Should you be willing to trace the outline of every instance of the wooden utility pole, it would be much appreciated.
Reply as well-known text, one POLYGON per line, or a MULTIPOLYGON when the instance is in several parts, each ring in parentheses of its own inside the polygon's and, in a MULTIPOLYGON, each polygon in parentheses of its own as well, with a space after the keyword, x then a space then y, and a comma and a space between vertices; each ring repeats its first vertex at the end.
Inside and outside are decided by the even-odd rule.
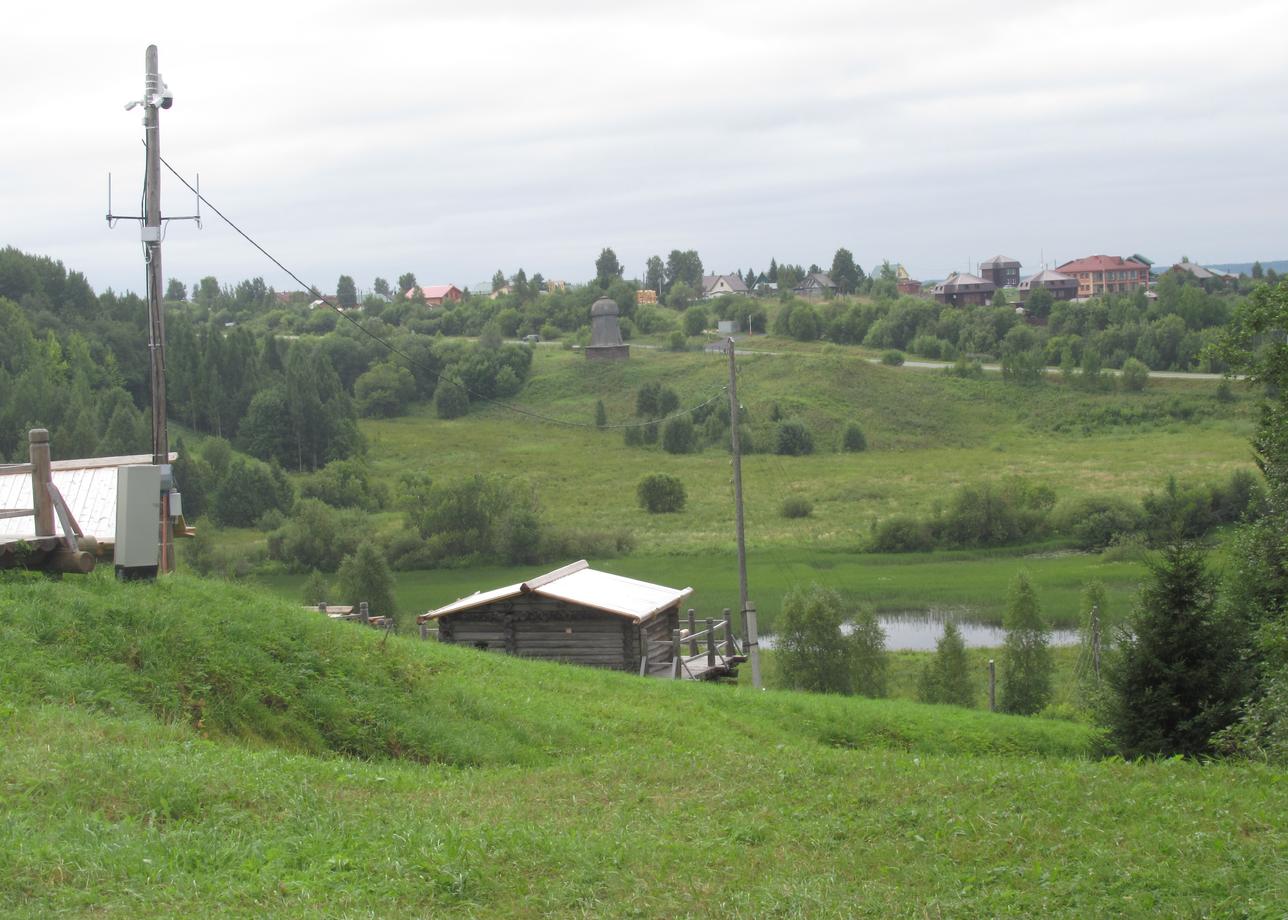
POLYGON ((742 488, 739 407, 736 384, 735 341, 732 336, 726 340, 728 356, 730 415, 734 498, 740 599, 746 630, 744 640, 752 668, 753 687, 762 689, 757 625, 753 607, 749 605, 742 488))
MULTIPOLYGON (((162 236, 159 113, 162 107, 169 108, 171 98, 161 79, 158 67, 158 51, 156 45, 148 45, 145 57, 145 91, 143 100, 146 156, 144 197, 145 206, 142 236, 146 257, 152 423, 152 444, 153 464, 160 466, 169 463, 168 432, 166 414, 166 383, 163 273, 161 255, 162 236)), ((173 542, 168 489, 162 488, 160 504, 158 572, 173 571, 173 542)))
POLYGON ((995 660, 990 658, 988 662, 989 682, 989 707, 990 711, 996 711, 996 679, 995 660))

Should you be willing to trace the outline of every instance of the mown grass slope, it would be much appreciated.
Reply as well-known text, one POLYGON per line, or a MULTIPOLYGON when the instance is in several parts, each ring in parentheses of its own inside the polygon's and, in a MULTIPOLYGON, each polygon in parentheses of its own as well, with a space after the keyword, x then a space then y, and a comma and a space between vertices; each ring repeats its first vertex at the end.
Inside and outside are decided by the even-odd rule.
POLYGON ((118 585, 103 577, 53 582, 7 575, 0 584, 0 914, 124 916, 1082 916, 1111 915, 1277 916, 1287 901, 1288 785, 1281 774, 1250 765, 1097 761, 1094 733, 1081 726, 935 707, 664 683, 423 644, 328 621, 250 589, 173 577, 155 585, 118 585))

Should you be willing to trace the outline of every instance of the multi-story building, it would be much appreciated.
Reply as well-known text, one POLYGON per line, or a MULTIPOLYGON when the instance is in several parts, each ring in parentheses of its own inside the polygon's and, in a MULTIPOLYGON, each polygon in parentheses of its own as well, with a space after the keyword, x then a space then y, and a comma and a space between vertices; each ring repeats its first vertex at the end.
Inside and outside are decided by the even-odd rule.
POLYGON ((1076 278, 1047 268, 1038 273, 1021 281, 1018 287, 1020 300, 1024 301, 1031 292, 1043 288, 1050 292, 1054 300, 1072 300, 1077 295, 1079 284, 1076 278))
POLYGON ((1021 264, 1018 260, 1002 255, 997 255, 979 264, 979 275, 998 287, 1015 287, 1019 285, 1021 264))
POLYGON ((1149 265, 1130 259, 1125 259, 1119 256, 1095 255, 1065 263, 1056 268, 1056 272, 1076 278, 1078 282, 1077 297, 1085 298, 1108 293, 1121 293, 1148 287, 1150 274, 1149 265))
POLYGON ((992 282, 971 274, 954 272, 932 288, 932 294, 935 300, 948 305, 957 306, 971 306, 988 304, 997 288, 992 282))

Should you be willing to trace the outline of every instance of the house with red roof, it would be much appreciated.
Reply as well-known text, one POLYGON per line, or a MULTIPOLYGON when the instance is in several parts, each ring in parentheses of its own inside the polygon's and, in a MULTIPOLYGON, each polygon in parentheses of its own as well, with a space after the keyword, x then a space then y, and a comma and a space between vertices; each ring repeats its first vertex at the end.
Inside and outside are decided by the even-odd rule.
MULTIPOLYGON (((459 302, 464 296, 462 291, 453 284, 439 284, 419 287, 419 291, 425 303, 430 306, 442 306, 446 301, 459 302)), ((411 288, 403 295, 407 300, 415 299, 417 288, 411 288)))
POLYGON ((1149 266, 1133 259, 1125 259, 1119 256, 1095 255, 1062 264, 1054 270, 1058 273, 1076 278, 1078 282, 1077 297, 1085 298, 1108 293, 1121 293, 1148 287, 1150 275, 1149 266))

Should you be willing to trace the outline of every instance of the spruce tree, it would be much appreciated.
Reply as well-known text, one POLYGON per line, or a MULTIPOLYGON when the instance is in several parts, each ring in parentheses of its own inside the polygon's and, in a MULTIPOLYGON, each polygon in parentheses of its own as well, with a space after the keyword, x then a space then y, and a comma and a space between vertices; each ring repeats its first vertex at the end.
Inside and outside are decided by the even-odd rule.
POLYGON ((1199 754, 1209 751, 1212 735, 1235 720, 1238 699, 1244 689, 1233 628, 1215 614, 1215 579, 1207 569, 1203 550, 1193 543, 1174 541, 1165 547, 1159 559, 1151 564, 1151 580, 1147 583, 1112 664, 1105 675, 1109 693, 1106 718, 1113 741, 1124 756, 1199 754))
POLYGON ((945 624, 943 635, 937 642, 934 656, 924 667, 919 679, 918 690, 918 700, 927 703, 939 703, 970 707, 974 706, 975 692, 970 680, 965 644, 959 629, 955 623, 948 620, 945 624))
POLYGON ((1049 628, 1042 618, 1037 596, 1026 573, 1020 571, 1010 586, 1007 609, 1004 620, 1006 635, 1001 661, 1001 681, 999 709, 1004 712, 1029 715, 1039 712, 1050 700, 1052 663, 1049 647, 1049 628))

